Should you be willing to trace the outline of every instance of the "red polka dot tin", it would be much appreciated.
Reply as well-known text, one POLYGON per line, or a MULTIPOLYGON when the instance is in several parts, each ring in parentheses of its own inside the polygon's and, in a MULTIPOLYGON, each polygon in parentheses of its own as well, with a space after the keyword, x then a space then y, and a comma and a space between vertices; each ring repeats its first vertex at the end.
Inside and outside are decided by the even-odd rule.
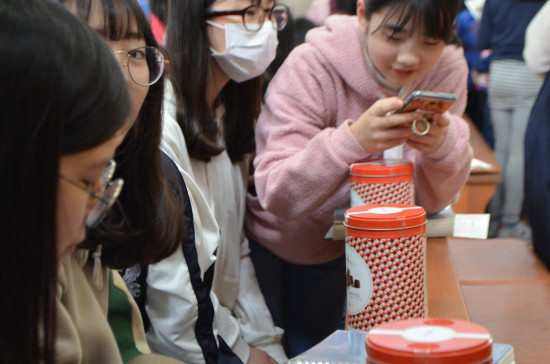
POLYGON ((375 326, 392 321, 410 318, 421 318, 425 316, 425 234, 426 212, 422 207, 404 204, 374 204, 360 206, 348 209, 345 214, 346 238, 347 314, 347 329, 367 331, 375 326))
POLYGON ((350 191, 351 207, 369 204, 402 203, 403 204, 414 204, 414 184, 413 167, 412 163, 406 160, 396 159, 382 159, 362 163, 358 163, 350 165, 350 181, 351 187, 350 191))
POLYGON ((425 319, 413 319, 396 321, 378 326, 370 330, 366 338, 367 364, 413 363, 436 364, 485 364, 492 363, 492 336, 486 328, 471 322, 439 318, 429 318, 425 319))

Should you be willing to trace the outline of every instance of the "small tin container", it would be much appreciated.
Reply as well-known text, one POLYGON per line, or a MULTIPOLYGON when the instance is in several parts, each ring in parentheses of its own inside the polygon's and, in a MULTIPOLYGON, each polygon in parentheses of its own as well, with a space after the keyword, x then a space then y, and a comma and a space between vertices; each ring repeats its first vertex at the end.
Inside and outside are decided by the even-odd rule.
POLYGON ((371 330, 366 337, 367 364, 391 364, 395 363, 410 364, 416 363, 433 364, 492 364, 492 348, 493 340, 491 335, 487 329, 474 323, 464 321, 438 318, 402 320, 381 325, 371 330))
POLYGON ((414 182, 413 167, 412 163, 406 160, 398 159, 382 159, 361 163, 355 163, 350 166, 350 181, 351 185, 350 193, 351 207, 354 207, 367 204, 384 204, 389 203, 414 204, 414 182))
POLYGON ((347 328, 351 330, 367 331, 375 326, 392 321, 409 318, 420 318, 425 316, 425 250, 426 238, 425 234, 426 212, 422 207, 403 204, 377 204, 360 206, 348 209, 345 214, 344 224, 346 229, 347 311, 347 328))

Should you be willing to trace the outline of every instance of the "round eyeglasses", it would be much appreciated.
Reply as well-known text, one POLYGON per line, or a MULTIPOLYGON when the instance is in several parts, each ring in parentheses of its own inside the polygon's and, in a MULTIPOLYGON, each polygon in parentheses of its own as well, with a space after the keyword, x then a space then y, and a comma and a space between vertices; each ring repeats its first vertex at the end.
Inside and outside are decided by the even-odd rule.
POLYGON ((158 48, 150 46, 144 46, 128 51, 113 51, 116 56, 123 55, 122 66, 127 68, 131 79, 137 84, 143 86, 148 86, 152 85, 158 81, 162 75, 166 63, 168 62, 158 48))
POLYGON ((231 15, 241 15, 244 26, 248 31, 255 32, 260 30, 265 20, 266 16, 272 23, 275 28, 280 31, 287 25, 288 19, 288 7, 282 4, 278 4, 269 9, 265 9, 260 5, 255 5, 249 6, 241 10, 216 10, 207 12, 207 19, 211 19, 215 17, 231 15))
POLYGON ((90 211, 86 220, 86 226, 89 228, 94 228, 99 224, 118 197, 122 189, 124 183, 122 179, 111 180, 114 174, 116 167, 116 162, 112 159, 103 172, 101 177, 102 183, 102 187, 96 190, 92 190, 92 184, 84 186, 60 174, 60 178, 61 178, 74 186, 86 192, 96 199, 98 199, 90 211))

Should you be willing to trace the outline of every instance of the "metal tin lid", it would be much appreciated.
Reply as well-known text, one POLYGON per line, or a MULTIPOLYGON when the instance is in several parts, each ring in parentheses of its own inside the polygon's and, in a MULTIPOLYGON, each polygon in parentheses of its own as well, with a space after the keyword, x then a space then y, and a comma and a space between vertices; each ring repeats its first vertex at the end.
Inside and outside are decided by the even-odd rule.
POLYGON ((355 176, 370 177, 395 176, 413 174, 413 166, 410 161, 403 159, 381 159, 379 160, 374 160, 362 163, 355 163, 350 166, 350 174, 355 176))
POLYGON ((366 341, 367 357, 374 362, 391 363, 416 363, 420 362, 430 364, 440 363, 451 364, 458 364, 489 363, 492 357, 492 337, 487 329, 479 325, 465 321, 437 318, 427 318, 396 321, 378 326, 369 331, 366 341))
POLYGON ((410 228, 420 226, 426 223, 426 212, 422 207, 413 205, 401 204, 373 204, 354 207, 347 210, 345 214, 344 225, 351 228, 367 230, 393 230, 410 228))

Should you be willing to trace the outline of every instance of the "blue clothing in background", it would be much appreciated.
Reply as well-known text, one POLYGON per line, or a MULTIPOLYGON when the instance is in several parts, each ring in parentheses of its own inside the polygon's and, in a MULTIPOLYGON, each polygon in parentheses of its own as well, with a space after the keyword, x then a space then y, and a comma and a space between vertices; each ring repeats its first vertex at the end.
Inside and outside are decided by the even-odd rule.
POLYGON ((524 181, 525 205, 525 213, 532 227, 534 250, 550 270, 550 167, 550 120, 550 76, 547 75, 531 113, 525 137, 525 177, 524 181))
POLYGON ((489 49, 493 49, 493 60, 511 59, 523 61, 522 53, 525 41, 525 32, 528 24, 544 3, 544 1, 536 2, 522 2, 515 0, 486 0, 483 10, 483 13, 477 37, 477 46, 479 50, 489 49))
POLYGON ((138 0, 138 2, 141 7, 147 18, 149 18, 151 12, 149 4, 150 3, 146 0, 138 0))
POLYGON ((472 75, 472 71, 477 71, 481 73, 488 72, 489 68, 490 57, 486 57, 482 58, 480 51, 477 47, 476 41, 479 24, 472 15, 468 9, 464 9, 458 14, 456 22, 457 24, 456 33, 461 40, 464 50, 464 54, 469 68, 468 79, 468 98, 465 112, 479 129, 489 145, 494 149, 494 139, 489 108, 487 104, 487 98, 486 87, 481 87, 475 84, 472 75))
MULTIPOLYGON (((480 51, 476 45, 476 36, 479 24, 467 9, 460 12, 456 19, 457 27, 456 33, 461 39, 464 50, 465 57, 470 70, 471 70, 478 61, 480 57, 480 51)), ((471 76, 471 71, 468 75, 468 90, 474 90, 475 86, 471 76)))

